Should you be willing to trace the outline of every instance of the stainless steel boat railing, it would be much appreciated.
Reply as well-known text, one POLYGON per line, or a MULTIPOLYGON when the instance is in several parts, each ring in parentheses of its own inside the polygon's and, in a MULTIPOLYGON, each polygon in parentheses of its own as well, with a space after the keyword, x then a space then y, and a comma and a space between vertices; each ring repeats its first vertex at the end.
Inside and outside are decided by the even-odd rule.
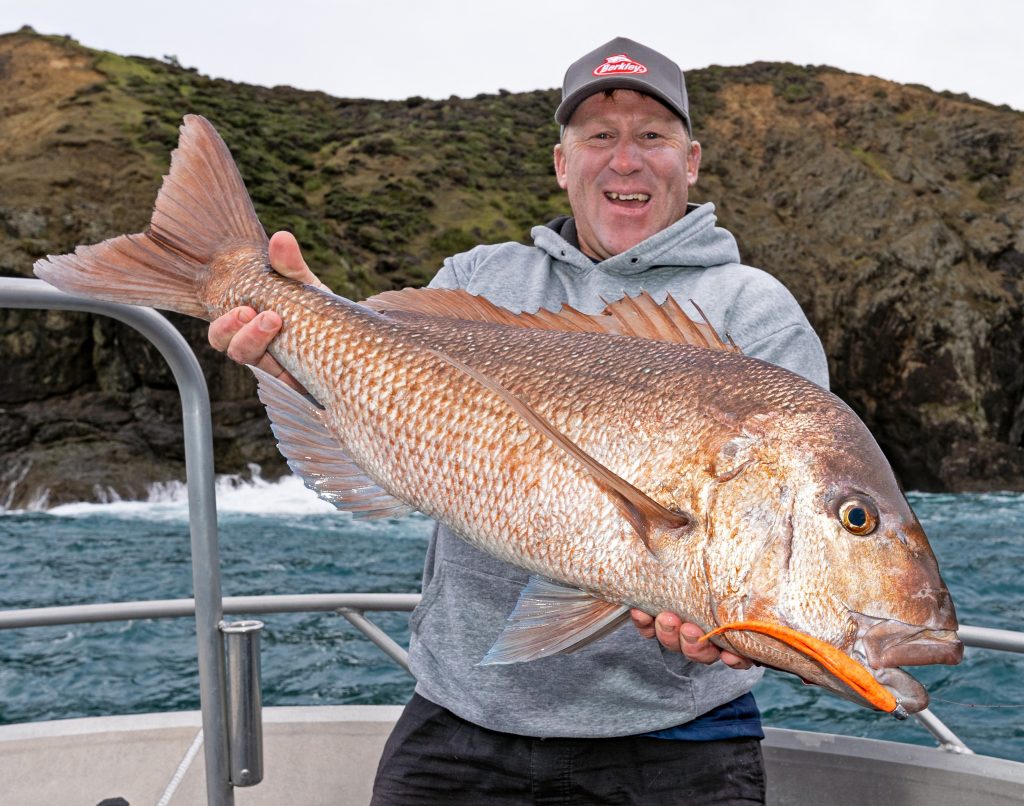
MULTIPOLYGON (((226 597, 222 599, 222 610, 225 615, 265 615, 300 612, 334 612, 344 617, 404 670, 409 671, 407 652, 374 622, 365 616, 365 612, 411 612, 419 601, 420 594, 335 593, 325 594, 272 595, 226 597)), ((195 613, 194 599, 175 599, 24 609, 0 611, 0 630, 22 628, 143 619, 187 617, 195 613)), ((961 625, 959 634, 966 646, 1024 654, 1024 632, 961 625)), ((974 751, 929 709, 912 715, 934 738, 941 749, 955 753, 970 754, 974 751)))
MULTIPOLYGON (((178 383, 183 406, 193 571, 194 599, 156 600, 0 611, 0 630, 73 624, 192 616, 196 619, 201 702, 208 799, 209 806, 232 806, 234 800, 230 771, 224 649, 221 630, 224 614, 260 615, 296 612, 335 612, 345 618, 403 669, 410 671, 406 651, 364 614, 369 611, 411 611, 419 601, 419 594, 376 594, 354 593, 221 597, 209 400, 206 384, 194 355, 175 327, 152 309, 103 302, 66 295, 38 280, 0 278, 0 307, 83 311, 109 316, 134 327, 154 343, 167 360, 178 383)), ((959 634, 967 646, 1024 654, 1024 632, 962 625, 959 634)), ((970 754, 972 750, 929 710, 914 715, 945 751, 970 754)))
POLYGON ((21 309, 81 311, 108 316, 133 327, 153 343, 168 362, 177 384, 183 411, 186 474, 188 495, 198 660, 208 803, 212 806, 233 806, 233 789, 229 780, 229 758, 224 644, 221 632, 222 604, 209 394, 200 366, 187 342, 169 321, 152 309, 105 302, 65 294, 38 279, 0 278, 0 306, 21 309))

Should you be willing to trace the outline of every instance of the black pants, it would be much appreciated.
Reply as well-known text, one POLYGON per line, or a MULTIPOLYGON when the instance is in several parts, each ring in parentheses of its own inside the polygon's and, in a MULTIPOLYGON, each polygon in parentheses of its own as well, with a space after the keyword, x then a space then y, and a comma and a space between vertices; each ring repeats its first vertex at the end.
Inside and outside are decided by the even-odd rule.
POLYGON ((640 737, 597 739, 538 739, 491 731, 468 722, 414 694, 386 743, 375 782, 372 806, 414 806, 421 803, 442 806, 508 804, 639 804, 646 806, 692 804, 764 804, 765 782, 760 740, 750 738, 709 741, 679 741, 640 737))

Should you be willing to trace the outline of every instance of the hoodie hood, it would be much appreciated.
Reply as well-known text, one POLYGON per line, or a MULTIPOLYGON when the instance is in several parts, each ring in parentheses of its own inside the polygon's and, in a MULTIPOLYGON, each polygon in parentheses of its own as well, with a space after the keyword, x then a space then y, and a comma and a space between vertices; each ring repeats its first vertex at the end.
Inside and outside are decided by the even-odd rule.
POLYGON ((607 274, 631 276, 662 266, 694 267, 702 268, 740 262, 738 247, 732 234, 716 225, 715 207, 711 202, 700 205, 690 204, 686 215, 677 222, 624 252, 597 263, 579 250, 574 219, 567 217, 556 219, 547 225, 534 227, 531 232, 535 245, 557 260, 588 271, 596 269, 607 274))

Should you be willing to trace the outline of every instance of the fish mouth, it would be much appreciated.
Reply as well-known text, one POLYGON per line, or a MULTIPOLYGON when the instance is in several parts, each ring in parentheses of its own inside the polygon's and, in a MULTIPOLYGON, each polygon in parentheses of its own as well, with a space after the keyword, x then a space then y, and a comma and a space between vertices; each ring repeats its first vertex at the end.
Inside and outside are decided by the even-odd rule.
POLYGON ((854 654, 863 658, 876 680, 892 692, 909 713, 915 713, 927 707, 930 698, 924 686, 909 674, 898 667, 937 664, 957 665, 963 658, 964 646, 954 629, 930 627, 926 625, 912 625, 895 619, 875 617, 853 612, 853 617, 860 627, 853 648, 854 654))
POLYGON ((964 647, 955 630, 946 628, 937 629, 926 625, 912 625, 895 619, 874 617, 858 613, 853 616, 860 626, 853 650, 862 655, 872 669, 880 670, 900 666, 910 666, 936 664, 956 665, 962 660, 964 647))
POLYGON ((929 703, 929 694, 923 685, 911 675, 899 668, 888 668, 877 671, 874 675, 878 682, 893 694, 907 713, 916 713, 926 708, 929 703))

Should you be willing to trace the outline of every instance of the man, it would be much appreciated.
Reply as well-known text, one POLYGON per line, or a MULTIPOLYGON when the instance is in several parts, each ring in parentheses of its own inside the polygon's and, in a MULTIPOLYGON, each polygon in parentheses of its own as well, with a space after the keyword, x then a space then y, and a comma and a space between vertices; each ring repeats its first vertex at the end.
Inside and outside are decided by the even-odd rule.
MULTIPOLYGON (((749 690, 761 674, 748 661, 699 640, 700 628, 666 612, 653 617, 634 610, 635 629, 623 628, 576 653, 505 666, 479 666, 526 582, 525 573, 474 549, 442 526, 436 529, 426 557, 422 601, 411 619, 410 661, 417 680, 416 692, 386 746, 375 786, 374 804, 447 803, 759 803, 765 799, 759 714, 749 690)), ((584 56, 568 69, 556 115, 563 133, 553 152, 557 181, 567 193, 573 214, 532 230, 534 246, 511 243, 481 246, 446 260, 431 286, 466 289, 514 311, 567 304, 591 313, 601 310, 605 302, 646 290, 660 302, 666 295, 698 302, 718 331, 730 334, 747 354, 777 363, 827 387, 827 369, 821 345, 792 296, 769 275, 741 264, 733 236, 715 225, 714 206, 688 204, 688 191, 698 177, 702 149, 692 137, 685 85, 679 66, 654 50, 620 37, 584 56)), ((236 309, 211 325, 210 343, 234 357, 280 375, 281 369, 264 351, 281 324, 275 313, 236 309)), ((271 240, 271 263, 280 272, 316 284, 291 236, 280 232, 271 240)))

